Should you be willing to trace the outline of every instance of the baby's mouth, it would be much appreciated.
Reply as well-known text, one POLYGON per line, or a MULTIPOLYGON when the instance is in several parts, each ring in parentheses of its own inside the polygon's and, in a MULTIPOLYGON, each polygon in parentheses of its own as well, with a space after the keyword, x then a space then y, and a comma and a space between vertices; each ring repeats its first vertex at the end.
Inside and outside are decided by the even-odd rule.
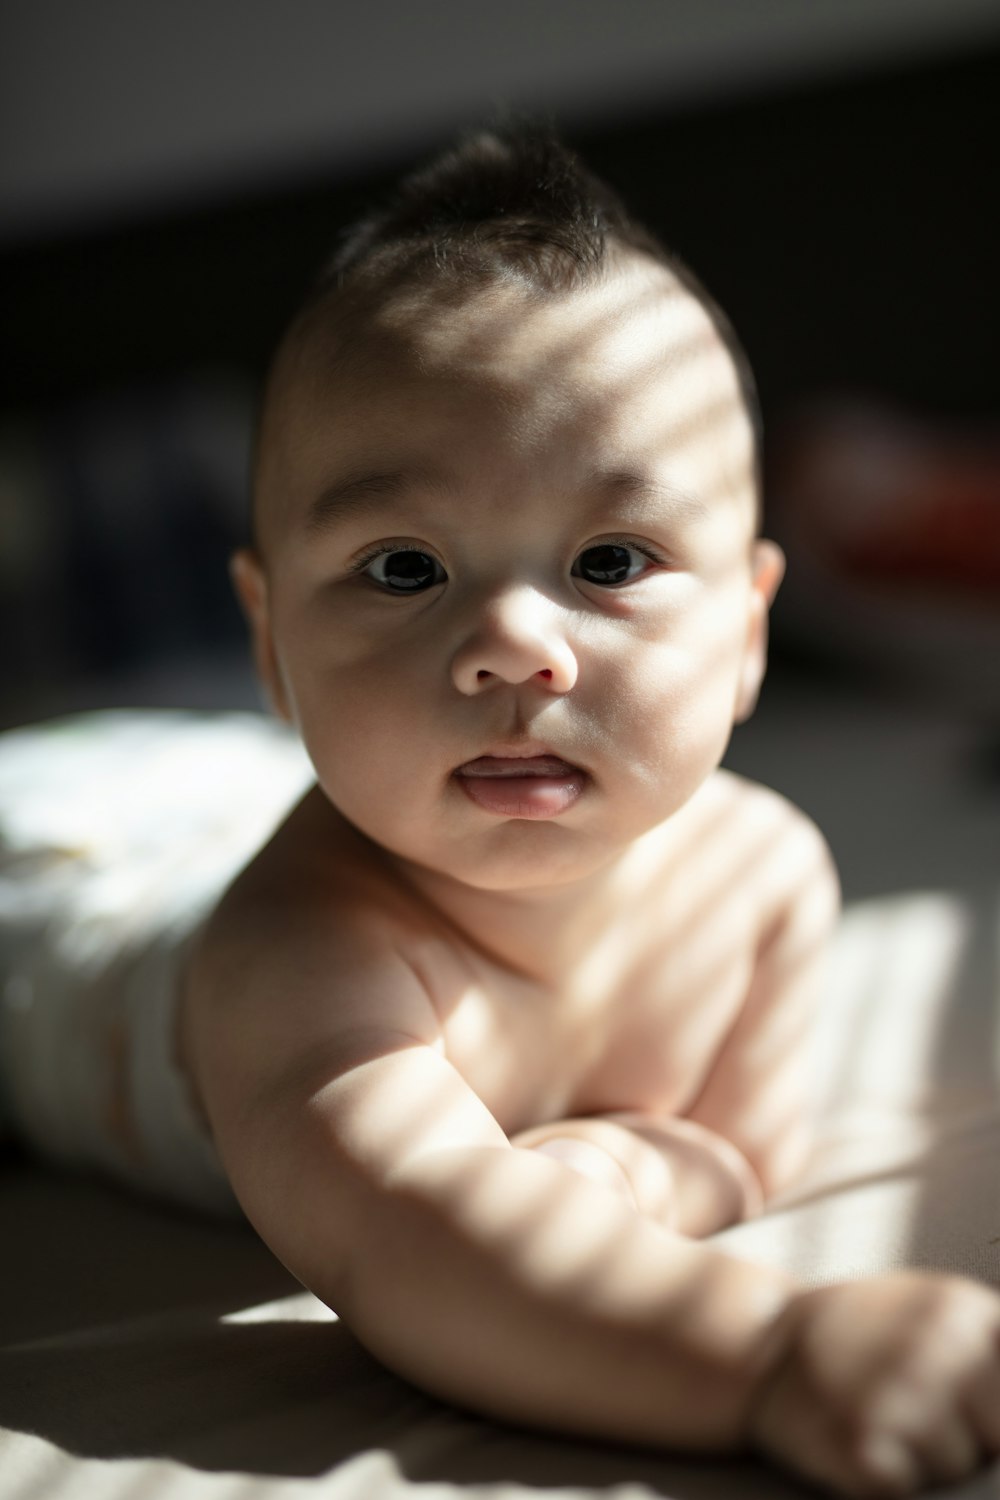
POLYGON ((587 779, 586 772, 557 756, 548 753, 522 757, 485 755, 460 765, 453 774, 471 801, 484 810, 500 816, 529 819, 551 818, 565 811, 576 802, 583 792, 587 779))

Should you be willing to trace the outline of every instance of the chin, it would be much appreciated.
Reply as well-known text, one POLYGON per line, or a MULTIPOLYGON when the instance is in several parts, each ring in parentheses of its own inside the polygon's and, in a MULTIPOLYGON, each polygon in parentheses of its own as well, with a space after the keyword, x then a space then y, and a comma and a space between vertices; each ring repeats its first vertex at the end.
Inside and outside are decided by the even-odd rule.
POLYGON ((619 852, 618 843, 612 846, 592 837, 573 836, 568 830, 526 821, 513 820, 498 831, 500 836, 476 847, 470 839, 465 840, 460 851, 436 865, 426 862, 428 867, 470 888, 486 892, 509 893, 567 886, 586 879, 611 862, 619 852))

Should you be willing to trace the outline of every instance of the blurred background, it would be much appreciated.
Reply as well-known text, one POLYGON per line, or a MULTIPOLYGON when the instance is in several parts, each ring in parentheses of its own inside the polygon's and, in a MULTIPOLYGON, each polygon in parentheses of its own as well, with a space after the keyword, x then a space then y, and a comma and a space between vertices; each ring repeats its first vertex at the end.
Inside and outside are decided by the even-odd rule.
POLYGON ((758 375, 767 436, 768 530, 787 547, 791 569, 773 618, 773 671, 759 715, 735 736, 729 762, 796 797, 826 828, 851 895, 995 877, 1000 836, 1000 301, 995 221, 1000 139, 1000 4, 995 0, 440 0, 142 0, 0 0, 0 728, 97 706, 249 707, 258 703, 224 562, 243 534, 247 451, 256 393, 272 342, 346 220, 458 129, 512 108, 542 113, 701 276, 731 315, 758 375))

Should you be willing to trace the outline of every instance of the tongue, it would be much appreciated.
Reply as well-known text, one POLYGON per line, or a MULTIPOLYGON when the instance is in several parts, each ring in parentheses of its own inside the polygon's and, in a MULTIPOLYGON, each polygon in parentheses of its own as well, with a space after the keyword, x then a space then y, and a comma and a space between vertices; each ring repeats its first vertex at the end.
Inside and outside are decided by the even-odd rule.
POLYGON ((468 777, 565 777, 577 773, 577 768, 555 756, 543 755, 523 758, 480 757, 459 767, 457 774, 468 777))
POLYGON ((464 794, 483 811, 499 817, 519 819, 546 819, 558 816, 573 806, 583 793, 586 782, 586 773, 555 756, 541 755, 522 758, 483 756, 458 768, 456 779, 464 794))

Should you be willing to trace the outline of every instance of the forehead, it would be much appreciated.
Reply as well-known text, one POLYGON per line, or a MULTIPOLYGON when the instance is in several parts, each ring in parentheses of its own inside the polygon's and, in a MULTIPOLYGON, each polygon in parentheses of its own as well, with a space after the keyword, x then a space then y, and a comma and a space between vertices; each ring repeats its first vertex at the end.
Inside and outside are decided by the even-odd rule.
POLYGON ((753 494, 753 431, 732 357, 706 309, 668 269, 636 257, 589 287, 548 295, 516 282, 461 290, 442 282, 402 288, 359 315, 324 322, 322 313, 289 354, 283 387, 273 400, 260 466, 261 503, 291 521, 321 485, 384 454, 419 467, 449 453, 458 464, 488 459, 537 474, 546 465, 549 477, 572 488, 574 471, 639 470, 709 503, 728 495, 753 494))
POLYGON ((600 366, 608 379, 636 373, 637 365, 676 366, 685 356, 718 343, 713 324, 702 306, 665 267, 635 260, 587 285, 554 294, 517 281, 491 283, 469 291, 434 283, 402 289, 376 309, 369 324, 374 338, 398 349, 413 351, 427 373, 447 372, 452 367, 515 388, 538 390, 542 376, 579 377, 600 366))

